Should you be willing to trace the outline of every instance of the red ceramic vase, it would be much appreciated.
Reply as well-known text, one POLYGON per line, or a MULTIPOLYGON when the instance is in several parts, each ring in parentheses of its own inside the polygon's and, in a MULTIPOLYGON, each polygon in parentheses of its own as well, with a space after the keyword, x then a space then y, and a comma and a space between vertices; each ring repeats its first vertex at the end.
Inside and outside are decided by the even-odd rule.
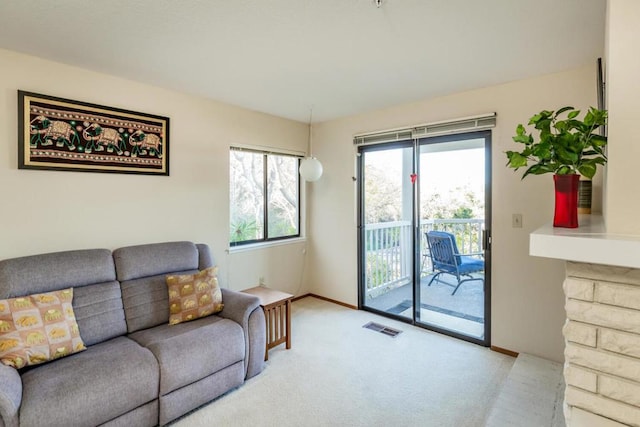
POLYGON ((577 215, 578 200, 579 174, 558 175, 554 175, 555 195, 555 206, 553 226, 567 228, 578 228, 578 213, 577 215))

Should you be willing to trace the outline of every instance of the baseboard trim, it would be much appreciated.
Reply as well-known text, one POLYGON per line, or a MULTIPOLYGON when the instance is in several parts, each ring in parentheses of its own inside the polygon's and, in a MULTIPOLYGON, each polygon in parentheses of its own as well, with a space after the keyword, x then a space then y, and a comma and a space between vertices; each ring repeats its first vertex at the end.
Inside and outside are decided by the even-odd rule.
MULTIPOLYGON (((292 301, 296 301, 304 298, 311 297, 326 301, 332 303, 348 308, 356 310, 358 309, 356 306, 349 304, 336 300, 315 294, 311 293, 303 294, 292 299, 292 301)), ((493 345, 489 347, 493 351, 510 356, 516 358, 517 358, 520 353, 493 345)))
POLYGON ((294 302, 301 299, 311 296, 312 295, 308 293, 306 294, 305 294, 292 298, 292 302, 294 302))
POLYGON ((495 346, 491 345, 490 348, 493 351, 510 356, 516 358, 518 357, 519 353, 514 351, 495 346))
POLYGON ((292 301, 296 301, 307 297, 312 297, 329 302, 348 308, 356 310, 358 309, 357 306, 352 305, 336 300, 311 293, 309 293, 293 298, 292 301))

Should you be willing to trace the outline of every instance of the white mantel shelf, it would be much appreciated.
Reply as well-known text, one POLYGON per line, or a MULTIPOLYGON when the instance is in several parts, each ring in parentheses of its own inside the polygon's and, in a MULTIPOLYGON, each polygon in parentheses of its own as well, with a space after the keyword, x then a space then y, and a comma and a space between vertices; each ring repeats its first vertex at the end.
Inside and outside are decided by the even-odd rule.
POLYGON ((530 234, 530 255, 535 256, 588 263, 635 268, 640 268, 640 236, 636 235, 607 234, 603 217, 599 215, 579 215, 579 222, 580 226, 574 229, 562 228, 555 228, 550 224, 544 225, 530 234))

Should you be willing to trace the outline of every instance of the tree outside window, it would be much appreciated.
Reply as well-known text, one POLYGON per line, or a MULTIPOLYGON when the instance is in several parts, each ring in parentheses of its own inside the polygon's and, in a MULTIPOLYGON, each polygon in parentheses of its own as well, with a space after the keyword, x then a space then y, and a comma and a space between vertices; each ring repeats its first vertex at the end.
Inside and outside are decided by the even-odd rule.
POLYGON ((230 244, 235 245, 295 237, 300 236, 299 227, 300 220, 299 209, 299 158, 289 155, 243 150, 232 148, 230 152, 230 244))

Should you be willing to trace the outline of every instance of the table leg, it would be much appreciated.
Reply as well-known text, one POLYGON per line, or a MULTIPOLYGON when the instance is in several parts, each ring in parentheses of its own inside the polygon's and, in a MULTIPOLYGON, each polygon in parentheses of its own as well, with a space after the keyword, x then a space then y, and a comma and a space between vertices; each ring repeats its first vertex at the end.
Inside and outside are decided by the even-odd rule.
POLYGON ((265 356, 264 360, 268 362, 268 351, 269 351, 272 338, 271 333, 271 312, 270 310, 265 308, 264 311, 266 320, 265 325, 266 323, 266 337, 265 356))
POLYGON ((286 349, 290 349, 291 347, 291 299, 286 300, 286 332, 287 336, 286 341, 286 349))

